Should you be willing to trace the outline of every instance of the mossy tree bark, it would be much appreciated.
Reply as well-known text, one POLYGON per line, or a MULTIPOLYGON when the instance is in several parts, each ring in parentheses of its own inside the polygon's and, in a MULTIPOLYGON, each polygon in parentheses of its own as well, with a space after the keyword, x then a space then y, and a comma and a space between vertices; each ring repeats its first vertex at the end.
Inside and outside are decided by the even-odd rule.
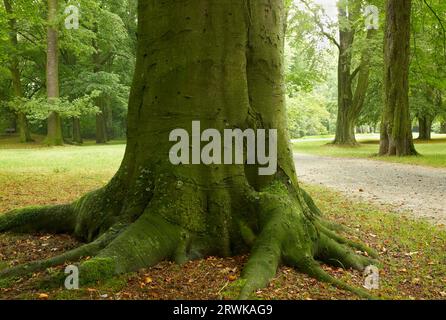
POLYGON ((325 273, 317 260, 347 268, 362 269, 373 262, 370 258, 356 254, 353 248, 375 255, 372 250, 336 235, 331 224, 326 223, 310 197, 299 187, 286 129, 283 75, 284 9, 282 0, 246 0, 166 1, 139 1, 137 65, 129 103, 127 148, 121 167, 109 184, 70 205, 19 210, 0 216, 0 231, 32 231, 69 232, 86 241, 86 245, 59 257, 0 272, 0 277, 25 273, 84 256, 96 256, 81 265, 80 280, 86 282, 153 265, 168 258, 180 263, 209 255, 226 256, 252 252, 241 278, 234 286, 239 290, 240 298, 248 298, 253 291, 266 285, 274 275, 280 263, 288 264, 314 277, 369 298, 364 290, 351 287, 325 273), (190 131, 193 120, 201 120, 201 129, 214 128, 221 131, 228 128, 278 129, 278 172, 272 176, 258 176, 258 165, 172 165, 169 160, 169 151, 173 144, 168 138, 172 130, 182 128, 190 131))
POLYGON ((385 101, 382 120, 381 124, 380 155, 399 156, 417 155, 413 141, 411 121, 409 110, 409 68, 410 60, 411 0, 387 0, 386 9, 385 52, 384 56, 385 62, 384 82, 385 90, 385 101))
MULTIPOLYGON (((21 80, 21 75, 19 67, 18 52, 13 52, 9 68, 11 73, 12 81, 14 92, 14 96, 18 98, 23 98, 23 90, 21 80)), ((10 16, 9 21, 9 37, 13 50, 17 50, 18 45, 17 30, 17 22, 13 15, 14 15, 13 9, 10 0, 4 0, 4 4, 5 10, 10 16)), ((17 114, 17 123, 19 134, 20 142, 24 143, 33 141, 29 128, 27 117, 24 113, 19 111, 17 114)))
MULTIPOLYGON (((47 39, 47 59, 46 72, 47 94, 48 99, 50 102, 59 97, 59 67, 58 44, 57 16, 58 8, 58 0, 48 0, 48 16, 47 39)), ((44 142, 48 145, 63 145, 62 126, 62 122, 60 116, 57 112, 51 112, 48 118, 47 125, 47 136, 44 142)))
POLYGON ((340 1, 338 5, 339 15, 339 20, 342 21, 339 31, 339 43, 336 43, 339 50, 338 73, 338 109, 335 140, 333 144, 342 145, 356 145, 355 130, 356 123, 364 104, 369 84, 371 51, 369 46, 377 31, 373 29, 368 30, 366 35, 367 43, 362 52, 359 65, 356 69, 352 70, 352 51, 355 37, 357 33, 355 29, 355 24, 360 17, 361 9, 361 2, 340 1))

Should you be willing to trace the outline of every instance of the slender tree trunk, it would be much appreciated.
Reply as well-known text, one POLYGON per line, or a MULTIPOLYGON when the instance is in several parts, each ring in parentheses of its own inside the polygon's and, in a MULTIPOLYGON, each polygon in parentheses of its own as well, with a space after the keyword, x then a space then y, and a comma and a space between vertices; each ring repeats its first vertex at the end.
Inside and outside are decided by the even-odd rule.
POLYGON ((15 130, 13 131, 16 133, 18 130, 18 126, 17 121, 18 123, 17 114, 13 114, 12 118, 11 116, 11 120, 10 124, 11 123, 10 127, 15 130))
MULTIPOLYGON (((352 73, 352 51, 355 35, 354 26, 340 27, 339 34, 339 50, 338 73, 338 109, 336 129, 336 134, 334 143, 340 145, 356 145, 355 130, 356 122, 363 107, 369 84, 370 64, 371 53, 369 46, 364 49, 361 56, 360 65, 352 73), (356 88, 353 89, 356 77, 357 77, 356 88)), ((347 1, 339 6, 339 14, 340 20, 344 21, 348 20, 353 25, 359 16, 360 10, 360 3, 355 3, 351 4, 347 1), (347 4, 351 5, 347 9, 347 4)), ((372 40, 377 31, 372 29, 367 31, 367 37, 368 43, 372 40)))
POLYGON ((384 79, 385 93, 385 100, 381 128, 380 155, 399 156, 417 155, 413 142, 409 109, 409 74, 411 13, 411 0, 387 0, 386 11, 385 54, 384 53, 385 65, 384 79))
MULTIPOLYGON (((446 119, 444 118, 443 117, 443 121, 440 122, 440 133, 442 134, 446 134, 446 119)), ((439 92, 438 95, 437 103, 440 110, 443 106, 443 96, 441 92, 439 92)))
MULTIPOLYGON (((213 255, 226 256, 252 252, 241 277, 232 288, 242 298, 248 298, 253 291, 266 285, 275 274, 280 263, 296 267, 314 277, 370 298, 363 290, 353 288, 327 274, 316 260, 344 267, 362 270, 374 262, 369 258, 357 255, 349 247, 373 253, 362 245, 342 238, 331 231, 311 199, 299 186, 287 132, 283 74, 284 11, 283 0, 229 1, 216 0, 200 1, 173 1, 139 0, 137 64, 129 104, 127 149, 119 171, 108 185, 67 206, 32 208, 0 216, 0 231, 45 229, 52 225, 51 231, 67 231, 90 243, 62 256, 29 266, 0 272, 0 277, 41 268, 76 257, 94 256, 80 266, 81 281, 87 282, 153 265, 165 259, 183 263, 191 259, 213 255), (189 133, 194 141, 199 137, 192 130, 192 121, 200 121, 201 130, 213 129, 214 140, 225 134, 225 129, 277 130, 277 145, 271 135, 267 149, 274 160, 273 150, 277 149, 277 171, 261 176, 261 156, 255 157, 255 163, 223 164, 217 158, 209 164, 173 164, 169 156, 176 143, 169 138, 170 134, 179 131, 189 133)), ((233 147, 215 146, 213 154, 229 152, 233 147)), ((192 160, 201 155, 196 142, 192 148, 192 160)), ((255 132, 258 140, 263 131, 255 132)), ((189 155, 189 147, 182 151, 189 155)))
MULTIPOLYGON (((98 144, 102 144, 107 143, 108 139, 107 128, 106 122, 105 109, 101 104, 100 108, 101 112, 97 114, 96 115, 96 143, 98 144)), ((99 99, 102 105, 103 100, 99 99)))
MULTIPOLYGON (((49 24, 47 30, 47 64, 46 68, 47 86, 47 96, 50 103, 59 97, 59 68, 58 45, 57 17, 58 7, 58 0, 48 0, 48 22, 49 24)), ((48 119, 47 126, 47 136, 44 142, 49 145, 63 145, 62 126, 60 115, 56 112, 51 112, 48 119)))
MULTIPOLYGON (((23 97, 23 92, 20 73, 18 57, 17 52, 12 53, 11 61, 10 70, 12 78, 12 82, 14 90, 14 95, 17 99, 23 97)), ((17 114, 17 124, 20 138, 20 142, 24 143, 33 141, 29 128, 28 123, 26 116, 23 112, 19 111, 17 114)), ((18 46, 17 31, 17 22, 15 18, 11 17, 9 20, 10 32, 10 41, 12 46, 16 51, 18 46)), ((6 11, 9 15, 13 15, 13 10, 11 5, 10 0, 4 0, 4 6, 6 11)))
POLYGON ((432 122, 431 118, 428 116, 420 116, 419 118, 418 116, 419 128, 419 135, 418 139, 421 140, 431 140, 432 122))
POLYGON ((108 97, 105 101, 105 113, 106 119, 105 123, 106 127, 105 128, 107 135, 107 139, 108 141, 114 138, 115 136, 115 134, 113 126, 113 110, 111 104, 111 99, 108 97))
MULTIPOLYGON (((102 144, 107 143, 108 139, 107 128, 106 107, 105 98, 102 94, 101 96, 95 99, 97 107, 100 109, 100 113, 96 114, 96 144, 102 144)), ((104 62, 98 45, 96 39, 94 39, 92 44, 95 51, 92 58, 93 64, 93 71, 96 73, 101 71, 103 67, 104 62)), ((93 31, 96 35, 98 32, 98 27, 96 23, 94 23, 93 31)))
POLYGON ((76 117, 73 117, 72 120, 72 139, 74 143, 78 144, 82 144, 83 142, 82 136, 81 133, 81 128, 80 119, 76 117))
MULTIPOLYGON (((356 144, 355 134, 354 130, 355 130, 354 116, 351 109, 353 96, 351 81, 352 48, 354 40, 355 33, 353 29, 348 26, 339 28, 339 49, 338 72, 338 109, 336 129, 335 144, 348 145, 352 145, 356 144)), ((339 19, 347 19, 347 13, 346 8, 341 4, 339 7, 339 19)))

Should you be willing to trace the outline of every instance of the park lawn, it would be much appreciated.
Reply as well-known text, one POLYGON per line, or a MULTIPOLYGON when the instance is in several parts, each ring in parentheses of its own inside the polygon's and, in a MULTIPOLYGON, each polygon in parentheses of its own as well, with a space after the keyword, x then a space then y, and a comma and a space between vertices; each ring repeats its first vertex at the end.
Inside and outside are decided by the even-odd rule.
MULTIPOLYGON (((356 240, 360 239, 378 251, 383 265, 380 271, 380 290, 374 292, 376 296, 394 299, 446 299, 446 233, 443 226, 433 226, 425 222, 411 219, 405 215, 394 213, 389 209, 379 209, 370 204, 353 202, 324 187, 305 186, 329 219, 347 226, 345 235, 356 240)), ((247 256, 230 258, 213 257, 188 263, 182 266, 167 262, 135 273, 116 277, 106 282, 94 284, 76 291, 68 291, 62 288, 63 281, 48 280, 49 276, 62 273, 63 267, 55 268, 31 276, 0 281, 0 298, 9 299, 205 299, 232 298, 232 293, 227 290, 228 284, 238 278, 247 256)), ((0 149, 0 214, 12 209, 24 206, 62 203, 73 200, 85 193, 101 186, 111 177, 118 167, 124 151, 124 145, 44 148, 30 149, 0 149)), ((12 265, 56 255, 79 245, 76 240, 64 235, 23 235, 1 234, 0 239, 0 269, 12 265)), ((316 281, 289 268, 283 267, 268 287, 257 292, 256 299, 358 299, 352 294, 335 288, 330 285, 316 281)), ((362 286, 365 277, 359 272, 329 267, 323 267, 331 274, 355 286, 362 286)))
POLYGON ((332 145, 328 140, 305 141, 306 139, 293 142, 293 151, 300 153, 312 154, 322 156, 338 157, 357 158, 364 158, 398 163, 436 167, 446 167, 446 136, 436 136, 433 140, 428 142, 415 140, 416 148, 420 155, 408 157, 383 157, 377 156, 379 148, 379 141, 375 139, 365 140, 359 140, 360 145, 356 147, 343 147, 332 145))

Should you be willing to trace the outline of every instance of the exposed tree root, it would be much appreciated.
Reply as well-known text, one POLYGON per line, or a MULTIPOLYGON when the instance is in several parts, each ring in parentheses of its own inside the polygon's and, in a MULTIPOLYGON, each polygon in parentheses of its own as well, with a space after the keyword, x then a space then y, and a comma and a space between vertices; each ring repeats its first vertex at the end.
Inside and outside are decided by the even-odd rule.
POLYGON ((365 290, 360 288, 353 287, 338 279, 330 275, 322 269, 319 263, 313 259, 309 259, 302 261, 297 261, 293 265, 291 260, 290 264, 300 271, 305 273, 310 276, 318 280, 331 284, 340 289, 348 291, 353 293, 362 298, 372 300, 377 299, 375 297, 365 290))
POLYGON ((73 233, 75 222, 75 213, 71 205, 60 205, 58 206, 36 207, 31 207, 12 211, 0 216, 0 232, 31 233, 45 232, 52 233, 73 233))
POLYGON ((14 277, 23 276, 30 273, 42 271, 48 268, 66 263, 71 261, 75 262, 83 257, 92 256, 96 255, 116 238, 121 231, 127 226, 123 225, 118 225, 113 227, 94 241, 74 249, 55 257, 44 260, 35 261, 14 267, 5 269, 0 271, 0 278, 14 277))
MULTIPOLYGON (((104 202, 103 191, 98 191, 71 205, 18 210, 0 216, 0 231, 25 232, 65 232, 77 235, 83 234, 88 243, 54 258, 33 262, 1 271, 0 278, 24 275, 68 262, 75 262, 86 256, 94 257, 80 264, 80 279, 83 284, 152 266, 163 260, 171 260, 182 263, 195 258, 220 251, 215 246, 216 242, 202 234, 197 234, 165 219, 165 215, 159 215, 159 201, 152 199, 139 216, 133 220, 122 214, 121 207, 102 208, 104 202), (105 216, 103 212, 120 212, 112 219, 105 216), (107 231, 102 231, 110 222, 117 220, 107 231), (99 216, 87 218, 87 210, 99 216), (85 221, 92 221, 90 228, 86 227, 85 221)), ((367 252, 369 256, 376 258, 377 253, 363 245, 343 238, 334 232, 340 227, 323 221, 320 212, 309 195, 304 192, 298 195, 294 188, 285 183, 276 181, 261 192, 251 192, 245 201, 250 204, 246 208, 254 208, 257 222, 253 223, 250 219, 239 221, 237 235, 231 234, 230 239, 243 239, 247 248, 251 248, 251 255, 237 284, 239 288, 239 298, 246 299, 256 290, 266 286, 275 275, 279 264, 287 264, 320 280, 330 283, 339 288, 353 292, 364 298, 372 298, 365 290, 354 288, 325 273, 316 260, 340 267, 361 270, 376 262, 368 257, 356 254, 352 249, 367 252)), ((166 216, 173 216, 178 208, 172 207, 172 214, 166 216)), ((208 205, 208 210, 214 210, 212 205, 208 205)), ((227 250, 225 246, 220 252, 227 250)))

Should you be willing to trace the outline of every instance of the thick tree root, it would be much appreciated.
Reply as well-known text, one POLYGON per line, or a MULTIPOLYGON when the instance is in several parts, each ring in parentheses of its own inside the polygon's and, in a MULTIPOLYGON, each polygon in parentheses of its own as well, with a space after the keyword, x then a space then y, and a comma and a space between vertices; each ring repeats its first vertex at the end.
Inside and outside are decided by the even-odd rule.
POLYGON ((16 210, 0 215, 0 232, 31 233, 45 232, 50 233, 72 233, 74 229, 76 217, 72 205, 60 205, 58 206, 36 207, 32 207, 16 210))
POLYGON ((313 259, 310 259, 302 261, 295 261, 294 265, 290 260, 290 264, 295 267, 300 271, 305 273, 310 276, 318 280, 331 284, 340 289, 348 291, 353 293, 362 298, 371 300, 375 300, 376 298, 368 292, 360 288, 353 287, 340 280, 333 277, 323 270, 318 262, 313 259))
POLYGON ((177 254, 178 245, 181 241, 181 233, 179 228, 148 212, 144 214, 134 223, 115 239, 94 258, 85 262, 81 265, 80 272, 82 275, 82 281, 89 282, 107 278, 114 275, 119 274, 136 271, 142 268, 153 266, 164 260, 174 260, 177 254))
MULTIPOLYGON (((191 259, 221 252, 227 253, 229 247, 224 243, 211 239, 205 234, 197 234, 177 224, 167 221, 165 216, 174 217, 179 209, 174 206, 166 205, 163 209, 172 210, 171 214, 160 215, 160 203, 166 203, 153 199, 135 220, 117 219, 123 215, 115 215, 116 222, 105 232, 100 231, 112 221, 100 211, 104 202, 102 190, 84 198, 72 205, 18 210, 0 216, 0 231, 27 232, 66 232, 76 234, 80 229, 89 243, 56 257, 11 268, 0 272, 0 278, 25 275, 69 262, 75 262, 86 256, 93 257, 80 265, 80 282, 84 284, 152 266, 163 260, 171 260, 182 263, 191 259), (93 221, 93 230, 85 227, 85 221, 93 221), (88 210, 97 216, 88 219, 88 210), (96 203, 94 208, 88 203, 96 203)), ((274 276, 280 264, 287 264, 319 280, 327 282, 339 288, 353 292, 364 298, 373 298, 364 289, 354 288, 331 276, 323 270, 317 260, 336 266, 361 270, 377 262, 366 256, 356 254, 354 250, 364 252, 376 259, 377 253, 363 245, 341 237, 334 231, 340 227, 324 221, 321 213, 308 194, 304 192, 299 195, 289 184, 276 181, 261 192, 251 192, 245 200, 256 214, 254 223, 251 216, 247 215, 244 221, 242 217, 236 225, 237 232, 229 231, 230 239, 243 239, 247 248, 251 248, 251 255, 242 273, 241 279, 236 284, 240 299, 248 299, 255 290, 265 287, 274 276)), ((207 210, 212 210, 213 206, 209 206, 207 210)))
POLYGON ((378 257, 378 253, 374 250, 364 245, 365 244, 355 242, 349 239, 344 238, 340 236, 331 230, 322 223, 318 223, 317 225, 320 232, 321 232, 327 236, 327 237, 332 239, 336 241, 337 243, 346 245, 350 247, 366 253, 371 257, 375 259, 379 258, 378 257))

